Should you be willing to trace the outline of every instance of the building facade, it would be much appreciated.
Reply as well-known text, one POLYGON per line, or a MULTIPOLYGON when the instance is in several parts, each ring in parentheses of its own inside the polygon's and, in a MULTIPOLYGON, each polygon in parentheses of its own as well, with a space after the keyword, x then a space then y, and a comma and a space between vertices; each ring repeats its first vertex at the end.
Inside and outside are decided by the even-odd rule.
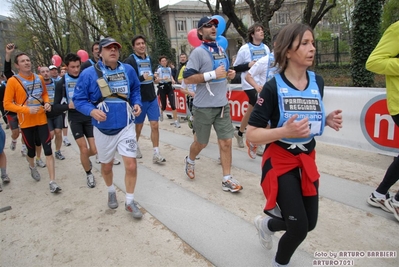
MULTIPOLYGON (((189 43, 187 39, 187 33, 191 30, 197 27, 198 22, 202 17, 210 15, 209 9, 205 3, 198 1, 182 1, 175 4, 162 7, 161 10, 162 17, 165 24, 166 30, 171 43, 172 49, 174 49, 178 59, 178 55, 183 52, 189 54, 193 48, 189 43)), ((281 8, 276 12, 269 23, 272 36, 287 24, 300 21, 306 2, 305 0, 296 1, 292 0, 286 0, 281 8)), ((245 40, 238 34, 233 25, 231 25, 226 33, 226 37, 228 41, 228 45, 227 52, 230 58, 237 53, 241 45, 245 43, 245 40)), ((254 23, 247 3, 243 0, 242 0, 236 4, 235 9, 236 13, 242 20, 244 24, 248 27, 254 23)), ((226 16, 219 14, 222 16, 227 20, 226 16)))
POLYGON ((9 17, 4 16, 0 15, 0 72, 4 72, 4 66, 5 48, 7 43, 13 42, 14 38, 14 31, 15 33, 14 27, 15 23, 13 23, 13 20, 9 17))

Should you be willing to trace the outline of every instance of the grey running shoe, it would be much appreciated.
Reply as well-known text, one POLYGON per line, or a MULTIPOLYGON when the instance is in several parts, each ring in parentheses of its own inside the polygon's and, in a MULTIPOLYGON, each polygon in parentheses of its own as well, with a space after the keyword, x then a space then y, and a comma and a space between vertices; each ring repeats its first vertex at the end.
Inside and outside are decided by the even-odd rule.
POLYGON ((30 167, 31 172, 31 176, 34 180, 39 181, 40 181, 41 177, 39 172, 38 171, 36 167, 30 167))
POLYGON ((10 181, 10 179, 8 175, 6 174, 3 176, 2 174, 1 178, 4 184, 5 183, 9 183, 10 181))
POLYGON ((136 158, 139 159, 141 159, 143 157, 139 147, 137 146, 136 154, 136 158))
POLYGON ((166 162, 166 159, 161 156, 160 153, 157 153, 153 155, 153 163, 162 163, 166 162))
POLYGON ((164 118, 163 112, 162 114, 161 112, 159 120, 162 122, 163 122, 164 118))
POLYGON ((186 156, 184 161, 185 163, 185 172, 187 176, 191 179, 194 179, 195 177, 195 164, 192 164, 187 161, 188 160, 188 156, 186 156))
POLYGON ((87 175, 87 184, 89 188, 94 188, 96 185, 96 183, 94 175, 91 173, 87 175))
POLYGON ((22 147, 21 152, 22 156, 26 157, 27 155, 27 148, 26 147, 22 147))
POLYGON ((61 151, 56 151, 55 154, 55 158, 60 160, 64 160, 66 158, 62 155, 61 151))
POLYGON ((188 125, 190 129, 193 129, 193 116, 187 116, 188 125))
POLYGON ((10 145, 10 149, 13 151, 15 151, 17 142, 16 141, 12 141, 10 145))
POLYGON ((388 209, 394 214, 395 218, 399 221, 399 202, 394 199, 394 197, 393 197, 386 201, 385 200, 385 204, 388 209))
POLYGON ((390 200, 390 196, 388 192, 383 198, 378 198, 374 196, 374 193, 372 193, 367 199, 367 203, 370 205, 374 207, 378 207, 382 209, 387 212, 392 213, 392 210, 388 209, 384 202, 386 202, 390 200))
POLYGON ((263 145, 259 145, 257 148, 256 153, 257 156, 263 156, 264 150, 264 146, 263 145))
POLYGON ((51 181, 49 185, 50 189, 50 192, 53 193, 57 193, 62 190, 56 183, 55 181, 51 181))
POLYGON ((181 128, 180 123, 177 121, 176 121, 173 123, 174 127, 179 128, 181 128))
POLYGON ((237 140, 237 143, 238 147, 243 148, 244 148, 243 136, 239 136, 238 133, 238 131, 236 131, 235 130, 234 135, 237 140))
POLYGON ((131 202, 131 203, 127 205, 125 202, 125 210, 131 213, 133 218, 137 219, 141 219, 143 215, 141 211, 138 207, 137 205, 138 203, 134 201, 131 202))
POLYGON ((243 188, 239 183, 238 181, 234 179, 230 176, 230 177, 231 178, 224 182, 222 182, 222 188, 224 191, 228 191, 233 192, 233 193, 243 189, 243 188))
POLYGON ((117 165, 121 164, 121 161, 116 158, 114 158, 113 163, 113 165, 117 165))
POLYGON ((46 165, 42 160, 41 158, 36 158, 36 166, 38 166, 42 168, 45 168, 46 166, 46 165))
POLYGON ((270 250, 272 248, 273 244, 272 236, 274 233, 267 228, 266 230, 264 226, 265 225, 267 226, 268 221, 272 218, 271 217, 267 217, 257 216, 254 220, 254 224, 258 232, 259 238, 261 244, 266 250, 270 250))
POLYGON ((116 196, 116 192, 108 192, 108 207, 112 209, 116 209, 118 206, 117 198, 116 196))
POLYGON ((63 141, 63 144, 66 146, 71 146, 71 144, 67 138, 66 137, 63 141))
POLYGON ((257 149, 257 145, 252 144, 252 143, 247 140, 246 139, 246 144, 248 147, 248 151, 247 151, 249 156, 251 159, 255 159, 257 155, 256 153, 257 149))

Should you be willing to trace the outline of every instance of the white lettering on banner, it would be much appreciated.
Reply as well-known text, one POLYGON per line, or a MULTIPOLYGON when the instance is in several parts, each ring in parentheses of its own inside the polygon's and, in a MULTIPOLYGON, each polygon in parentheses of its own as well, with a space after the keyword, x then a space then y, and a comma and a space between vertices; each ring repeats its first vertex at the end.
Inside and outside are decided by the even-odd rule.
POLYGON ((242 116, 247 112, 248 106, 248 101, 244 101, 241 103, 240 101, 236 100, 230 100, 228 101, 230 105, 231 116, 242 116))
POLYGON ((375 114, 375 118, 374 135, 375 138, 379 138, 380 136, 380 126, 383 121, 386 121, 388 124, 387 139, 390 140, 394 140, 395 124, 391 116, 387 114, 382 115, 380 114, 375 114))
MULTIPOLYGON (((175 94, 174 96, 175 98, 175 102, 176 108, 177 110, 181 109, 179 110, 185 109, 186 102, 185 98, 181 96, 177 96, 177 94, 175 94)), ((170 106, 169 98, 167 98, 167 107, 171 109, 171 104, 170 106)))

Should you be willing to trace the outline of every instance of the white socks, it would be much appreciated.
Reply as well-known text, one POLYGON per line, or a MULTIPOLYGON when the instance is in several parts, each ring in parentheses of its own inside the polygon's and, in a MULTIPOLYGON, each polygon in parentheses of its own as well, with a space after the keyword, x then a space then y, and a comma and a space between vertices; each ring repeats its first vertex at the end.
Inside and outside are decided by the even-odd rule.
POLYGON ((108 186, 108 192, 111 192, 109 193, 114 192, 116 191, 116 190, 113 184, 110 186, 108 186))
POLYGON ((129 204, 133 201, 134 197, 134 193, 129 194, 131 193, 126 193, 125 198, 126 204, 129 204))

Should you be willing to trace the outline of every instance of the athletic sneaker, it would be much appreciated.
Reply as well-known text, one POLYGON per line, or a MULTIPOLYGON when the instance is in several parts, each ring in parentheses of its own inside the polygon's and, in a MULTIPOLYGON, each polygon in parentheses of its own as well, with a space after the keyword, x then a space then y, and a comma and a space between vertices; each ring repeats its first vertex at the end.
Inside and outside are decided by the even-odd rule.
POLYGON ((162 122, 163 122, 164 118, 163 112, 162 114, 161 112, 159 120, 162 122))
POLYGON ((116 192, 108 192, 108 207, 112 209, 116 209, 118 206, 118 204, 116 196, 116 192))
POLYGON ((166 162, 166 159, 161 156, 160 153, 157 153, 153 155, 153 163, 162 163, 166 162))
POLYGON ((96 185, 96 183, 94 175, 91 173, 87 175, 87 184, 89 188, 94 188, 96 185))
POLYGON ((121 161, 116 158, 114 158, 113 163, 113 165, 117 165, 121 164, 121 161))
POLYGON ((137 145, 136 155, 136 159, 141 159, 143 157, 139 147, 137 145))
POLYGON ((243 136, 239 136, 238 134, 238 130, 234 132, 234 135, 237 140, 237 143, 238 147, 243 148, 244 148, 243 136))
POLYGON ((272 218, 270 217, 263 217, 259 215, 260 216, 255 217, 254 222, 254 224, 258 232, 259 240, 263 248, 267 249, 265 250, 269 250, 272 248, 273 244, 272 236, 274 233, 267 228, 266 230, 264 226, 265 225, 267 225, 269 220, 272 218))
POLYGON ((12 141, 10 145, 10 149, 13 151, 15 151, 17 142, 16 141, 12 141))
POLYGON ((248 148, 248 154, 251 159, 255 159, 257 154, 256 155, 257 150, 257 146, 253 144, 247 140, 246 139, 246 144, 248 148))
POLYGON ((55 181, 51 181, 49 185, 50 189, 50 192, 53 193, 57 193, 62 190, 56 183, 55 181))
POLYGON ((180 123, 177 121, 176 121, 173 123, 174 127, 179 128, 181 128, 180 123))
POLYGON ((127 205, 125 202, 125 210, 131 213, 133 218, 137 219, 141 219, 143 215, 141 211, 138 207, 137 205, 138 203, 134 201, 131 202, 131 203, 127 205))
POLYGON ((64 138, 63 140, 63 144, 66 146, 71 146, 71 144, 67 138, 64 138))
POLYGON ((27 148, 26 147, 22 147, 21 152, 22 156, 26 157, 27 155, 27 148))
POLYGON ((387 207, 384 203, 390 199, 389 191, 385 196, 384 198, 378 198, 374 196, 374 193, 373 193, 368 197, 367 202, 369 204, 374 207, 378 207, 384 210, 384 211, 392 213, 393 212, 389 209, 387 207))
POLYGON ((56 151, 55 154, 55 158, 60 160, 64 160, 66 158, 62 155, 61 151, 56 151))
POLYGON ((1 176, 2 182, 5 183, 9 183, 10 181, 10 179, 8 175, 6 174, 3 176, 1 176))
POLYGON ((191 179, 194 179, 195 177, 195 173, 194 168, 195 170, 195 164, 192 164, 187 161, 188 160, 188 156, 186 156, 184 161, 185 163, 185 172, 187 176, 191 179))
POLYGON ((234 179, 230 176, 230 177, 231 178, 224 182, 222 182, 222 188, 224 191, 228 191, 233 192, 233 193, 243 189, 243 188, 239 183, 238 181, 234 179))
POLYGON ((187 116, 188 125, 190 129, 193 129, 193 116, 187 116))
POLYGON ((257 156, 261 156, 262 158, 264 151, 264 146, 262 145, 258 145, 260 146, 257 146, 256 154, 257 156))
POLYGON ((42 160, 41 158, 36 158, 36 166, 38 166, 42 168, 45 168, 46 166, 46 165, 42 160))
POLYGON ((395 218, 399 221, 399 202, 394 199, 394 197, 393 197, 386 201, 385 202, 385 206, 394 214, 395 218))
POLYGON ((38 171, 36 167, 33 167, 33 168, 29 166, 31 171, 31 176, 34 180, 39 181, 40 181, 41 177, 39 172, 38 171))

